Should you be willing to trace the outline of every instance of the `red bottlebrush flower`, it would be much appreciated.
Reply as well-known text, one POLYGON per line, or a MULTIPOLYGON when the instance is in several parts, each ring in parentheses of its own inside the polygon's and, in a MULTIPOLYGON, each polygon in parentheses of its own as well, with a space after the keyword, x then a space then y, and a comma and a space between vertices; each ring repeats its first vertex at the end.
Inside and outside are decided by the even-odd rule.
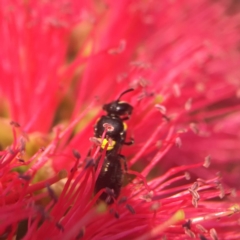
MULTIPOLYGON (((111 1, 58 1, 54 2, 24 1, 1 1, 0 16, 2 43, 0 47, 1 59, 0 71, 1 113, 0 161, 0 237, 8 239, 130 239, 239 239, 239 150, 239 81, 240 71, 238 66, 240 55, 238 47, 240 36, 238 29, 239 14, 229 14, 223 1, 214 3, 210 0, 148 1, 133 0, 111 1), (126 122, 128 127, 121 130, 121 139, 107 138, 116 127, 107 121, 103 126, 103 135, 99 137, 93 127, 101 116, 107 114, 99 109, 106 103, 117 100, 121 93, 130 88, 135 89, 119 99, 128 102, 133 108, 120 122, 126 122), (119 196, 115 198, 114 188, 105 187, 98 191, 94 190, 102 170, 110 171, 107 160, 111 145, 117 144, 116 164, 126 157, 128 169, 121 168, 119 174, 125 176, 119 196), (107 204, 99 200, 104 192, 113 203, 107 204), (129 147, 124 145, 126 133, 126 141, 134 138, 134 145, 129 147)), ((109 182, 117 176, 110 172, 109 182)))

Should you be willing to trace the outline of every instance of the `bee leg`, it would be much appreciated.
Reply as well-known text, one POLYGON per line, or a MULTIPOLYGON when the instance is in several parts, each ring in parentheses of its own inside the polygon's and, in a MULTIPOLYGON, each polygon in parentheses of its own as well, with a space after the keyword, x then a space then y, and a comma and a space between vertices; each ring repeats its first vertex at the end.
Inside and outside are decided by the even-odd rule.
POLYGON ((120 154, 119 155, 123 161, 124 165, 124 169, 126 173, 128 171, 127 162, 125 156, 124 156, 120 154))

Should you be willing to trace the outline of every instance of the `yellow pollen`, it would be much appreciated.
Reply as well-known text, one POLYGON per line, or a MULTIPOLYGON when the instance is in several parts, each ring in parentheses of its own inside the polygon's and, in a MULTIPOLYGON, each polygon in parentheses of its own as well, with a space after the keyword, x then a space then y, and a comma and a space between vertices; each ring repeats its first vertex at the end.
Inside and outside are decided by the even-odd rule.
POLYGON ((154 101, 155 104, 161 104, 162 103, 164 99, 163 95, 159 95, 161 94, 157 95, 156 94, 154 101))
POLYGON ((235 212, 236 211, 240 211, 240 206, 237 204, 235 204, 228 209, 231 210, 235 212))
POLYGON ((104 138, 102 142, 101 147, 103 150, 105 148, 106 144, 108 144, 107 151, 109 151, 113 149, 116 143, 117 142, 112 140, 110 141, 105 138, 104 138))

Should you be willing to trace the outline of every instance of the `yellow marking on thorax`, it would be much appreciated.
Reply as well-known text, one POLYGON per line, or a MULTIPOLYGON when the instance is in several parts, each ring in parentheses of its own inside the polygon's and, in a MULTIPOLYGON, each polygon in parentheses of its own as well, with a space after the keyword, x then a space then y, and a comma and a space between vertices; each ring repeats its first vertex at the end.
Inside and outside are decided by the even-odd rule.
POLYGON ((126 129, 128 128, 126 123, 124 122, 123 121, 124 131, 128 130, 126 129))
POLYGON ((108 144, 107 149, 107 151, 109 151, 113 149, 116 144, 116 141, 110 140, 112 141, 109 141, 105 138, 104 138, 101 144, 101 148, 104 149, 106 145, 107 144, 108 144))

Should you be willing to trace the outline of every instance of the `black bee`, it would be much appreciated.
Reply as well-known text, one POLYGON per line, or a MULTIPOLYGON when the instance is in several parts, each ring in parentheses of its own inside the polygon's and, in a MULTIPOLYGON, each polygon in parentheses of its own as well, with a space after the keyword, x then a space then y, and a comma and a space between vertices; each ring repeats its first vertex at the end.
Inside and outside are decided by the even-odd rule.
POLYGON ((113 199, 117 199, 120 193, 123 181, 123 177, 122 160, 124 164, 125 171, 127 171, 126 161, 124 156, 120 154, 120 149, 123 144, 129 145, 133 143, 133 141, 129 142, 125 142, 126 136, 127 125, 124 121, 130 118, 133 108, 131 105, 125 102, 121 102, 120 99, 123 95, 134 90, 132 89, 128 89, 121 94, 116 101, 111 102, 107 104, 103 105, 103 110, 107 111, 107 116, 102 116, 97 122, 95 126, 95 138, 101 138, 103 133, 105 130, 104 124, 108 124, 112 126, 112 128, 108 130, 102 142, 101 148, 104 149, 107 143, 106 154, 104 158, 104 162, 98 177, 96 181, 95 188, 95 194, 102 189, 104 189, 107 191, 101 194, 100 199, 104 201, 108 204, 113 204, 113 199), (111 139, 111 145, 109 140, 109 139, 111 139))
MULTIPOLYGON (((108 150, 111 150, 114 146, 116 144, 119 146, 125 144, 125 145, 129 145, 133 143, 133 141, 129 142, 125 142, 126 136, 127 125, 124 121, 130 118, 130 116, 132 113, 133 107, 129 104, 125 102, 120 101, 120 98, 125 94, 129 92, 135 90, 133 89, 129 89, 125 91, 118 97, 118 99, 114 101, 107 104, 103 105, 103 110, 107 112, 107 115, 101 116, 99 120, 97 122, 94 129, 94 134, 96 138, 101 138, 103 133, 105 130, 104 124, 108 124, 112 126, 113 128, 108 130, 105 137, 106 139, 111 138, 112 142, 112 145, 109 144, 108 150)), ((104 145, 103 143, 102 148, 104 148, 105 144, 104 145)))

